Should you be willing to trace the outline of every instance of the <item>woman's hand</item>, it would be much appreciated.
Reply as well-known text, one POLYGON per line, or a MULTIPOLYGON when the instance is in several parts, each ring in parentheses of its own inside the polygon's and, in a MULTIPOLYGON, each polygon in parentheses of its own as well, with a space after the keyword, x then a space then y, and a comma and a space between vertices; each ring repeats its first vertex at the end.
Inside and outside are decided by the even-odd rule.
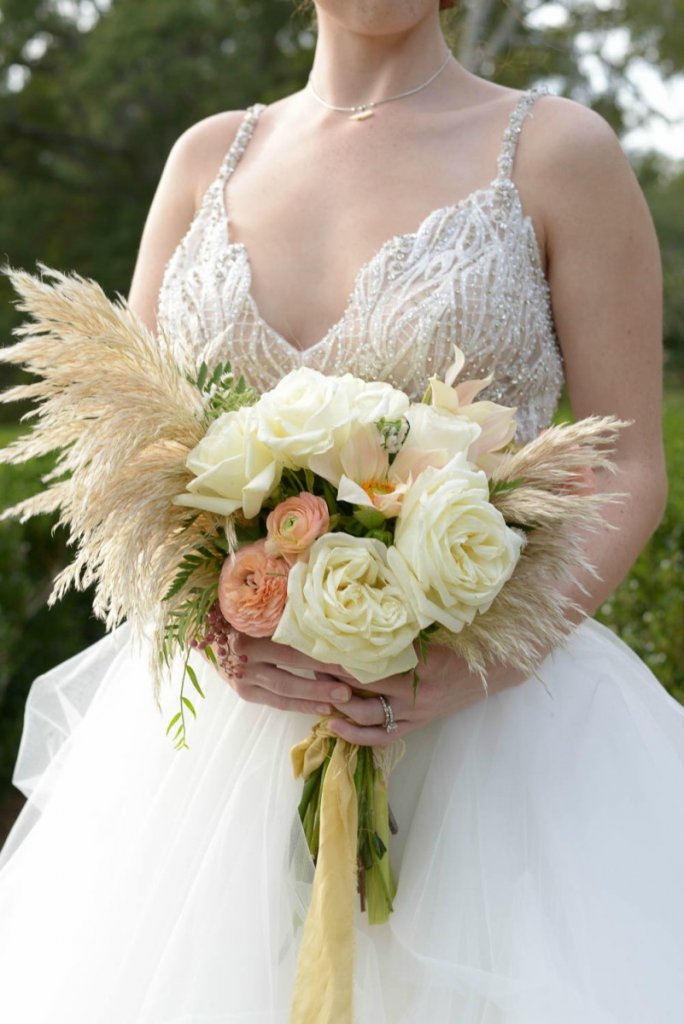
MULTIPOLYGON (((253 638, 235 630, 231 641, 237 669, 229 672, 220 667, 219 673, 241 698, 252 703, 260 703, 277 709, 324 716, 333 713, 335 706, 343 707, 352 695, 351 683, 356 681, 339 666, 325 665, 285 645, 275 643, 267 638, 253 638), (312 678, 304 678, 297 672, 309 674, 312 678)), ((212 644, 213 650, 219 659, 216 645, 212 644)))
MULTIPOLYGON (((419 663, 419 686, 414 704, 411 673, 391 676, 372 684, 361 684, 340 666, 323 664, 287 646, 235 633, 232 646, 240 661, 238 674, 221 672, 222 676, 242 699, 280 709, 324 716, 341 712, 331 723, 331 730, 346 740, 359 745, 381 747, 436 719, 453 714, 487 697, 479 677, 468 670, 465 661, 449 649, 436 645, 428 646, 427 661, 419 663), (398 728, 389 734, 384 727, 385 715, 377 694, 382 694, 391 704, 398 728), (307 679, 297 675, 299 671, 311 673, 315 678, 307 679)), ((493 666, 488 673, 489 697, 529 678, 521 672, 502 666, 493 666)))
MULTIPOLYGON (((411 672, 392 676, 372 684, 357 685, 351 698, 342 705, 334 701, 335 707, 347 717, 334 719, 330 727, 335 734, 352 743, 364 746, 382 747, 435 720, 454 714, 484 699, 488 699, 479 676, 471 672, 462 658, 449 649, 438 645, 429 645, 425 663, 421 659, 418 666, 419 682, 414 704, 411 672), (391 705, 397 728, 389 734, 384 726, 385 716, 382 704, 376 694, 382 694, 391 705)), ((489 697, 524 681, 529 677, 521 671, 500 665, 491 667, 487 676, 489 697)))

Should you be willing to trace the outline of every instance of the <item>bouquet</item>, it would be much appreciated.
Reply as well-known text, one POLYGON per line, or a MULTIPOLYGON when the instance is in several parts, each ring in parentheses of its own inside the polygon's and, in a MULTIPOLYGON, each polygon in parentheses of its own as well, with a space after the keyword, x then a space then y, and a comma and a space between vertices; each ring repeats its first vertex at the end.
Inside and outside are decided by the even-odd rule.
MULTIPOLYGON (((302 369, 290 373, 260 396, 228 364, 189 366, 178 361, 176 339, 151 334, 120 297, 112 304, 95 282, 42 267, 54 285, 20 271, 7 271, 31 320, 16 329, 20 340, 0 352, 0 360, 22 365, 39 379, 7 390, 1 400, 33 399, 33 429, 0 452, 2 462, 17 462, 53 451, 58 455, 44 491, 2 513, 23 519, 56 509, 77 555, 55 579, 49 605, 70 588, 95 584, 94 611, 111 629, 128 617, 138 638, 148 638, 155 692, 177 657, 183 664, 178 707, 166 728, 178 750, 187 747, 189 716, 197 716, 195 693, 204 696, 189 656, 198 647, 215 663, 230 656, 230 630, 271 638, 322 662, 340 665, 362 685, 404 672, 415 693, 427 644, 446 644, 459 653, 487 687, 487 665, 498 660, 533 675, 541 652, 561 642, 572 626, 567 614, 576 607, 557 585, 591 568, 583 554, 581 533, 602 523, 601 506, 618 496, 595 493, 586 480, 596 468, 613 468, 608 456, 622 421, 602 416, 552 427, 527 445, 515 445, 515 410, 477 397, 492 379, 458 381, 466 359, 458 347, 444 380, 432 376, 421 402, 386 384, 302 369)), ((386 783, 401 744, 378 750, 353 745, 330 734, 324 717, 292 752, 293 771, 304 779, 299 814, 316 870, 312 899, 302 939, 293 1020, 350 1020, 354 891, 374 924, 387 920, 396 892, 388 851, 391 822, 386 783), (314 958, 331 963, 336 977, 319 991, 309 967, 314 958)))

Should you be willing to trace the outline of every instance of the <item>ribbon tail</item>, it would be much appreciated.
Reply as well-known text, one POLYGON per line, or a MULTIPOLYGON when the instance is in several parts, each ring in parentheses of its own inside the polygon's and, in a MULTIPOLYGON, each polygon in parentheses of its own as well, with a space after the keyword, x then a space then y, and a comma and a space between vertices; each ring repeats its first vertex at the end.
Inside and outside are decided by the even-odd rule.
POLYGON ((289 1024, 353 1024, 354 920, 357 873, 357 846, 358 812, 354 776, 358 747, 337 738, 322 786, 319 848, 310 903, 303 929, 289 1024))

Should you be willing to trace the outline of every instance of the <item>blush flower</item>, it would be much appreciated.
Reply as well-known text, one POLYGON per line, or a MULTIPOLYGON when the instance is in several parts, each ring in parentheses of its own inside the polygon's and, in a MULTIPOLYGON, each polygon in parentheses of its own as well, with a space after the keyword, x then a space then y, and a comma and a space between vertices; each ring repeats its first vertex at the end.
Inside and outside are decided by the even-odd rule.
POLYGON ((330 522, 328 508, 324 499, 307 492, 300 492, 299 496, 292 496, 277 505, 269 514, 266 521, 268 536, 265 543, 265 550, 268 555, 273 556, 281 555, 291 564, 307 552, 316 538, 328 531, 330 522))
POLYGON ((478 394, 492 382, 493 376, 454 383, 465 363, 465 354, 454 344, 454 363, 447 369, 444 381, 434 376, 429 379, 431 403, 434 408, 471 421, 480 427, 480 433, 469 449, 469 459, 489 474, 497 463, 499 450, 507 445, 514 438, 517 426, 515 418, 516 408, 503 406, 487 400, 475 400, 478 394))
POLYGON ((399 516, 403 501, 414 480, 429 466, 443 467, 455 454, 467 451, 479 435, 479 426, 465 419, 441 414, 439 410, 418 403, 410 405, 403 417, 409 428, 407 438, 392 462, 376 424, 361 424, 340 449, 316 457, 310 461, 314 471, 338 487, 338 499, 355 505, 374 509, 387 518, 399 516))
POLYGON ((287 597, 288 564, 284 559, 271 557, 265 550, 265 540, 263 539, 241 548, 226 559, 221 570, 218 586, 218 601, 223 616, 234 628, 252 637, 265 637, 271 636, 280 620, 287 597))

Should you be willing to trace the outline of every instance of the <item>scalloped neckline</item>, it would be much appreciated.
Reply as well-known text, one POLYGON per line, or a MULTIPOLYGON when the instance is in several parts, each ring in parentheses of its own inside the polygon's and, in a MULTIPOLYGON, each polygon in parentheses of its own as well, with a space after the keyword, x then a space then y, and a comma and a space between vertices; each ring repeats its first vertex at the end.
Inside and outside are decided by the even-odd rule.
MULTIPOLYGON (((332 324, 320 339, 305 348, 297 348, 263 317, 252 291, 252 265, 248 247, 245 242, 230 241, 230 220, 225 193, 225 183, 217 190, 221 215, 220 223, 225 233, 227 250, 236 249, 242 251, 247 278, 245 296, 250 306, 253 317, 262 327, 290 353, 302 359, 308 354, 322 347, 344 326, 363 280, 390 247, 400 241, 409 239, 414 243, 439 215, 456 215, 480 198, 495 192, 503 179, 498 175, 486 185, 474 190, 456 202, 438 207, 428 212, 413 231, 394 234, 384 241, 358 268, 342 314, 332 324)), ((530 214, 522 214, 521 223, 531 228, 537 268, 543 276, 543 266, 536 232, 530 214)), ((517 185, 510 178, 506 178, 506 188, 522 212, 522 201, 517 185)))

